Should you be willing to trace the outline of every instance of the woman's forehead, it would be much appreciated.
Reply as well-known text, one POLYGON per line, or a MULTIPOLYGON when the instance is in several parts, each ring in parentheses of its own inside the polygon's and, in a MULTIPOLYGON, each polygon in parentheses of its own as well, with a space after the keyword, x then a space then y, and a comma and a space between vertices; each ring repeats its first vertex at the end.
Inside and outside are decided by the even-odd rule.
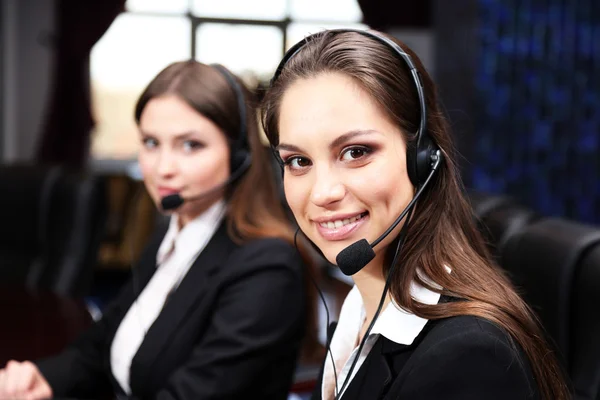
POLYGON ((383 133, 397 130, 370 95, 351 78, 341 74, 323 74, 313 78, 298 80, 288 88, 282 99, 279 120, 279 143, 286 143, 301 142, 313 139, 331 142, 339 136, 356 131, 374 131, 383 133))

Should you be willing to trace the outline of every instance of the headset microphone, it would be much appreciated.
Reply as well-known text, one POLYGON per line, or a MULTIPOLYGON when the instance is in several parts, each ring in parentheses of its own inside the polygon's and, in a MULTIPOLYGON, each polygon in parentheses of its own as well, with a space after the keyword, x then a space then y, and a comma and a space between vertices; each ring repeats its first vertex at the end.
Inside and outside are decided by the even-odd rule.
POLYGON ((183 204, 185 200, 184 199, 179 193, 175 194, 169 195, 161 199, 161 207, 163 211, 173 210, 179 207, 183 204))
POLYGON ((362 239, 352 244, 344 249, 337 255, 336 260, 337 265, 344 274, 349 276, 355 274, 367 265, 375 256, 373 248, 388 236, 404 218, 408 212, 412 209, 428 184, 440 164, 442 157, 441 151, 437 150, 431 157, 431 169, 428 177, 418 190, 411 201, 390 227, 378 238, 370 244, 366 239, 362 239))
POLYGON ((161 209, 164 211, 174 210, 180 207, 185 202, 200 200, 231 184, 241 177, 248 169, 251 163, 251 158, 248 156, 235 170, 226 181, 198 195, 187 197, 183 197, 178 193, 168 195, 161 199, 161 209))

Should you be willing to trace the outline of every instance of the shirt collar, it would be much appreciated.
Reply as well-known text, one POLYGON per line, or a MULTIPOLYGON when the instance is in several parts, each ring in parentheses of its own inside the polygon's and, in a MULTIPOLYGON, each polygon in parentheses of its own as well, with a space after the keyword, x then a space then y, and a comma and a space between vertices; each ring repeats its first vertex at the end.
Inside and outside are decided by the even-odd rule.
POLYGON ((159 266, 164 263, 171 253, 176 248, 183 253, 195 253, 198 246, 199 238, 208 235, 212 235, 223 218, 226 210, 226 204, 225 200, 220 200, 214 204, 196 218, 186 224, 182 230, 179 229, 178 215, 176 212, 171 216, 168 229, 157 253, 156 261, 159 266))
MULTIPOLYGON (((375 323, 369 335, 381 335, 385 337, 389 340, 399 344, 410 345, 421 332, 429 320, 420 317, 399 307, 393 299, 380 314, 375 323)), ((349 293, 343 307, 339 320, 344 320, 348 321, 348 325, 353 326, 359 329, 363 322, 366 314, 363 301, 358 289, 355 285, 349 293)), ((410 286, 410 291, 412 298, 421 303, 433 305, 438 303, 441 295, 426 288, 413 281, 410 286)), ((421 278, 434 286, 438 286, 422 275, 421 278)))
MULTIPOLYGON (((421 332, 429 320, 420 317, 399 307, 393 299, 381 314, 375 323, 370 334, 379 334, 396 343, 406 345, 410 345, 421 332)), ((438 303, 441 295, 426 288, 413 281, 410 286, 410 292, 413 299, 421 303, 431 305, 438 303)))

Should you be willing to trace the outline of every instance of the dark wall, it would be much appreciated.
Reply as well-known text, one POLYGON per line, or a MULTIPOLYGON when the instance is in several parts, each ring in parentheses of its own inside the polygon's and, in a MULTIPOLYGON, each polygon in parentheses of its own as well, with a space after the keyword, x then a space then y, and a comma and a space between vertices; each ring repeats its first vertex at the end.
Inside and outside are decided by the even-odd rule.
POLYGON ((471 168, 469 161, 473 159, 472 148, 473 138, 475 130, 474 115, 476 96, 475 77, 480 43, 478 37, 478 16, 479 11, 477 0, 456 0, 452 1, 435 0, 432 15, 433 34, 435 46, 435 80, 447 114, 452 122, 453 133, 456 139, 457 146, 462 156, 458 161, 464 175, 468 175, 471 168))
POLYGON ((4 12, 1 2, 0 4, 0 160, 4 159, 3 158, 4 150, 4 107, 5 109, 4 100, 4 50, 4 42, 3 38, 4 34, 4 12))
POLYGON ((440 0, 435 3, 435 15, 442 17, 436 20, 437 48, 436 68, 443 98, 449 110, 458 109, 471 116, 460 122, 460 113, 452 115, 462 135, 461 149, 470 162, 463 165, 468 186, 488 192, 511 194, 544 214, 562 216, 593 223, 600 223, 600 48, 600 2, 589 0, 572 1, 566 0, 478 0, 450 2, 440 0))

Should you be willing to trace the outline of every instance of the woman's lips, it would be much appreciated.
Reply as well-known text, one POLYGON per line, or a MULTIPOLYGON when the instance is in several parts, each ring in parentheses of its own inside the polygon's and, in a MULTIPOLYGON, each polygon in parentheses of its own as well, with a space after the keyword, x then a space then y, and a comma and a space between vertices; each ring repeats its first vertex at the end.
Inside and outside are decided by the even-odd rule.
POLYGON ((322 226, 320 222, 314 222, 320 235, 326 240, 333 241, 338 241, 346 239, 349 237, 367 221, 370 215, 366 212, 362 214, 360 218, 352 222, 347 223, 342 226, 336 227, 326 227, 322 226))
POLYGON ((159 187, 157 190, 158 193, 160 197, 165 197, 174 194, 179 193, 180 191, 176 189, 171 188, 159 187))

